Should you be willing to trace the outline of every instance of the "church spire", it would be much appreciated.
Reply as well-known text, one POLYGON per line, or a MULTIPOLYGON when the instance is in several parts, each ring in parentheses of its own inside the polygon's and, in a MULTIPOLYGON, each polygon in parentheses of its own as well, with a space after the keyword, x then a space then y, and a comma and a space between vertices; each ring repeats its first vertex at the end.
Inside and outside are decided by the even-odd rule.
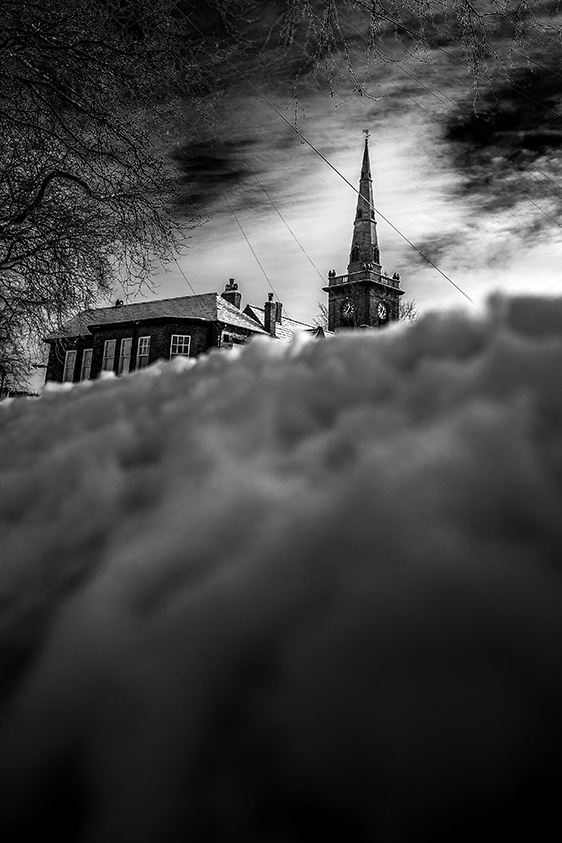
POLYGON ((369 149, 369 132, 365 129, 365 138, 356 212, 353 228, 353 236, 347 274, 337 275, 335 269, 328 272, 328 287, 323 288, 328 294, 328 327, 330 331, 353 328, 381 328, 389 322, 398 320, 400 313, 399 302, 403 292, 400 288, 400 277, 397 272, 390 276, 381 268, 376 226, 369 149))
POLYGON ((370 134, 368 130, 364 130, 365 140, 358 197, 348 269, 348 275, 360 271, 367 265, 374 265, 380 269, 380 257, 377 237, 369 149, 369 138, 370 134))

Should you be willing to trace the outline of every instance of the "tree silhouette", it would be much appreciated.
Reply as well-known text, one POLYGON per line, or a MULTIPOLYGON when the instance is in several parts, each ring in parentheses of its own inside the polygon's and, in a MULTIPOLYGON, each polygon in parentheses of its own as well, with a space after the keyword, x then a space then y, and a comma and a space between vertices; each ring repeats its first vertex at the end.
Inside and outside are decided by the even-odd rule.
POLYGON ((169 0, 3 0, 2 13, 0 96, 0 305, 0 366, 21 355, 29 341, 110 291, 117 278, 125 287, 148 282, 155 260, 170 256, 183 224, 172 207, 179 186, 167 153, 178 125, 182 98, 200 99, 206 88, 200 65, 201 38, 194 44, 185 19, 169 0))

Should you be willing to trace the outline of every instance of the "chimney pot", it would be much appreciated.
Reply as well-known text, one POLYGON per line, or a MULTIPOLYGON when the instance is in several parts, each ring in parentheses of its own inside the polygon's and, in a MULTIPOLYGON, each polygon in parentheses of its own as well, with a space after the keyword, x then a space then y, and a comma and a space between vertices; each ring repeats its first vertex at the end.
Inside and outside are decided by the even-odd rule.
POLYGON ((225 286, 225 289, 221 295, 221 297, 239 310, 240 309, 242 296, 238 289, 238 284, 236 283, 234 278, 230 278, 228 282, 225 286))

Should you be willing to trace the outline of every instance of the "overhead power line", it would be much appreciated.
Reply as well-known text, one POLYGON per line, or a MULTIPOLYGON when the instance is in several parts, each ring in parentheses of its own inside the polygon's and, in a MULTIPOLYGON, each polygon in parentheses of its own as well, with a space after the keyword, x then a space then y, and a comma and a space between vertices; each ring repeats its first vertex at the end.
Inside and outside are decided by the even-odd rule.
POLYGON ((259 186, 271 204, 303 253, 323 281, 325 280, 323 275, 305 249, 272 198, 262 183, 253 169, 244 153, 237 147, 239 152, 243 158, 250 171, 256 180, 259 186))
POLYGON ((276 297, 278 298, 277 294, 269 277, 255 251, 230 202, 223 190, 222 192, 225 200, 241 232, 256 261, 258 264, 268 284, 276 297))
MULTIPOLYGON (((337 169, 274 105, 229 58, 225 59, 235 71, 277 114, 297 135, 301 140, 309 146, 358 194, 358 191, 337 169)), ((422 40, 434 49, 441 52, 464 66, 470 66, 467 62, 450 51, 432 41, 423 34, 412 30, 400 21, 387 14, 382 13, 379 8, 378 13, 380 17, 388 21, 413 37, 422 40)), ((394 230, 450 283, 467 298, 471 301, 473 300, 432 261, 377 209, 373 208, 380 217, 394 230)), ((492 171, 506 181, 535 207, 559 227, 562 227, 560 223, 503 174, 491 167, 492 171)), ((506 85, 518 95, 557 116, 562 117, 560 113, 534 98, 529 96, 514 86, 506 85)), ((432 119, 439 123, 442 122, 437 119, 387 75, 383 73, 390 82, 407 96, 432 119)), ((412 76, 418 83, 450 109, 455 110, 433 91, 422 83, 414 74, 403 68, 408 75, 412 76)), ((541 181, 534 173, 523 170, 557 196, 558 194, 541 181)), ((559 187, 553 179, 539 169, 534 168, 546 179, 557 187, 559 187)), ((358 1, 358 5, 371 11, 370 7, 358 1)), ((203 35, 199 28, 190 18, 190 23, 203 35)), ((544 67, 537 62, 533 62, 539 66, 544 67)), ((351 25, 358 32, 356 28, 351 25)))
MULTIPOLYGON (((201 298, 205 295, 203 294, 197 294, 193 286, 179 263, 176 257, 174 257, 174 261, 180 273, 194 296, 201 298)), ((201 306, 203 311, 207 316, 210 322, 216 322, 216 315, 207 305, 204 299, 201 302, 201 306)))
MULTIPOLYGON (((312 142, 307 139, 279 110, 234 64, 229 59, 229 63, 252 88, 285 123, 296 133, 298 137, 314 151, 358 196, 359 191, 315 146, 312 142)), ((445 273, 405 235, 379 210, 369 202, 370 207, 412 248, 456 289, 473 304, 476 304, 471 297, 445 273)))
MULTIPOLYGON (((518 193, 558 227, 562 229, 562 224, 543 208, 517 185, 510 181, 508 177, 490 163, 488 168, 499 177, 505 181, 518 193)), ((404 72, 418 83, 422 88, 435 97, 446 107, 455 114, 460 114, 458 108, 450 105, 440 97, 428 86, 423 83, 414 73, 409 71, 402 63, 386 51, 392 60, 399 65, 404 72)), ((436 117, 393 80, 391 76, 379 67, 379 71, 388 81, 417 106, 431 119, 440 125, 446 125, 436 117)), ((524 167, 520 169, 534 179, 559 199, 562 198, 559 194, 543 182, 533 173, 524 167)), ((536 167, 538 172, 560 189, 556 182, 536 167)), ((346 21, 350 28, 361 34, 350 22, 346 21)), ((491 138, 491 134, 482 130, 482 134, 488 134, 491 138)))
MULTIPOLYGON (((229 209, 252 254, 272 291, 277 299, 279 298, 267 273, 256 252, 235 211, 224 190, 221 185, 220 190, 229 209)), ((186 282, 194 294, 197 295, 194 290, 193 287, 176 259, 174 259, 179 270, 186 282)), ((197 130, 196 132, 201 143, 206 143, 197 130)))
MULTIPOLYGON (((434 49, 439 51, 446 55, 450 58, 466 67, 471 67, 468 62, 436 43, 427 38, 423 33, 416 32, 408 27, 400 21, 386 14, 382 14, 381 7, 377 7, 377 13, 382 19, 386 20, 411 35, 416 39, 422 40, 434 49)), ((523 98, 531 102, 558 117, 562 119, 562 114, 537 100, 525 94, 518 88, 508 83, 505 83, 508 88, 516 93, 523 98)), ((354 0, 358 5, 372 12, 372 8, 360 0, 354 0)))
MULTIPOLYGON (((232 68, 254 91, 287 125, 298 136, 300 140, 311 148, 358 196, 359 191, 326 157, 316 146, 303 135, 298 128, 285 117, 282 113, 269 99, 227 56, 226 61, 232 68)), ((426 255, 379 210, 369 202, 370 207, 413 249, 429 264, 450 284, 470 302, 476 304, 473 299, 426 255)), ((201 35, 205 37, 201 30, 179 7, 178 10, 201 35)), ((249 241, 247 241, 259 265, 261 265, 249 241)), ((242 227, 238 224, 242 232, 247 239, 242 227)), ((266 279, 270 282, 262 267, 266 279)))

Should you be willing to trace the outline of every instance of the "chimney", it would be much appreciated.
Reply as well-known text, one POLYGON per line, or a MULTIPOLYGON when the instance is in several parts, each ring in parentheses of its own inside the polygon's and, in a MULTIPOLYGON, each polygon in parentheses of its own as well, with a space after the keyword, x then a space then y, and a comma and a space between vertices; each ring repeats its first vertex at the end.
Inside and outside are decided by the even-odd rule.
POLYGON ((238 284, 236 283, 234 278, 230 278, 228 283, 226 284, 225 289, 221 295, 221 297, 238 309, 240 309, 242 296, 238 289, 238 284))
POLYGON ((273 293, 268 293, 268 300, 264 306, 264 326, 266 331, 273 337, 275 337, 275 325, 277 321, 278 303, 273 301, 273 293))
POLYGON ((283 305, 281 302, 277 302, 276 305, 276 314, 275 321, 280 324, 282 323, 282 313, 283 305))

